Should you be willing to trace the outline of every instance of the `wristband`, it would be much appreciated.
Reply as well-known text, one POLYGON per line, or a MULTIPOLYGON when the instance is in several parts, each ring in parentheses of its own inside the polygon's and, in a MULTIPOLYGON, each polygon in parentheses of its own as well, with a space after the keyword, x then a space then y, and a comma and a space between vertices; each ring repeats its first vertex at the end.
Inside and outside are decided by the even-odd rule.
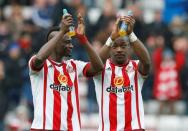
POLYGON ((86 44, 88 41, 87 37, 84 35, 79 34, 77 33, 76 35, 78 39, 81 44, 86 44))
POLYGON ((109 37, 106 42, 105 45, 109 46, 107 47, 112 47, 114 43, 114 41, 110 38, 112 37, 109 37))
POLYGON ((129 39, 131 43, 136 41, 138 39, 134 32, 133 32, 129 35, 129 39))

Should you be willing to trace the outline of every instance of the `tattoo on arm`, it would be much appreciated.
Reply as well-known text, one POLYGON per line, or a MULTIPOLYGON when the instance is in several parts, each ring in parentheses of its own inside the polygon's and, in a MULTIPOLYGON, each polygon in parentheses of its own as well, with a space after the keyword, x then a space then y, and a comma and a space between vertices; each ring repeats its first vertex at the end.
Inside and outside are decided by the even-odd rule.
POLYGON ((44 63, 44 61, 37 58, 36 57, 33 61, 34 68, 35 67, 38 69, 42 67, 44 63))

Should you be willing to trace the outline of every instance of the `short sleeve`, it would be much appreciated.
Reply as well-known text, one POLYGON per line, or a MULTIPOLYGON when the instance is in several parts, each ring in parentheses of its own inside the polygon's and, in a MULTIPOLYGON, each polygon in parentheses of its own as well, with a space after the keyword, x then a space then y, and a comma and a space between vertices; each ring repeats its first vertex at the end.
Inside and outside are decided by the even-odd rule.
POLYGON ((30 74, 31 73, 35 73, 40 72, 43 67, 43 65, 39 68, 34 67, 33 61, 34 62, 36 56, 35 55, 31 57, 28 63, 29 69, 30 74))

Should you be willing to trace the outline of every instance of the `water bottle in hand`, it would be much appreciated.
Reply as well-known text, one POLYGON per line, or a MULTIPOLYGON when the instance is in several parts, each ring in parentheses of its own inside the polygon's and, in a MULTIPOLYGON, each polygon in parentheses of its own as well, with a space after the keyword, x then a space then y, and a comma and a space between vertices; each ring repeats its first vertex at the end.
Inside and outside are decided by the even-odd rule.
MULTIPOLYGON (((75 34, 75 30, 74 26, 71 26, 70 25, 68 34, 70 37, 75 36, 76 32, 75 34)), ((68 11, 65 9, 63 9, 63 16, 69 15, 68 11)))
MULTIPOLYGON (((124 21, 123 20, 120 26, 119 33, 120 36, 124 36, 127 35, 127 31, 128 27, 127 23, 124 21)), ((133 15, 132 11, 128 11, 128 16, 133 16, 133 15)))

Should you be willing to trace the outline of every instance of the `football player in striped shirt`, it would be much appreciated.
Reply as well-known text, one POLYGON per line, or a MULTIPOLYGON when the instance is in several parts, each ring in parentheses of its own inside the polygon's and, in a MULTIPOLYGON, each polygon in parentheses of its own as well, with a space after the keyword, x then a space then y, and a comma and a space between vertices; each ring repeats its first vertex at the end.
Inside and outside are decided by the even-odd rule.
POLYGON ((151 63, 149 54, 147 50, 143 44, 136 36, 133 31, 135 20, 132 16, 127 16, 118 18, 115 24, 112 32, 106 43, 102 48, 100 52, 100 56, 104 64, 103 72, 94 76, 94 80, 97 100, 99 107, 99 131, 144 131, 145 128, 144 123, 144 110, 142 97, 141 92, 144 81, 149 73, 150 67, 150 63, 151 63), (127 35, 123 37, 120 36, 118 32, 119 30, 119 25, 120 21, 125 21, 128 25, 127 35), (138 60, 132 60, 129 58, 129 54, 132 49, 136 56, 137 54, 138 60))
POLYGON ((49 32, 48 36, 47 41, 42 47, 37 54, 32 57, 29 62, 30 76, 32 90, 34 109, 34 119, 32 123, 31 130, 38 130, 42 131, 46 130, 65 131, 79 131, 81 127, 80 117, 79 100, 79 85, 78 76, 90 76, 103 70, 103 64, 100 58, 96 53, 90 44, 85 35, 85 27, 82 15, 78 15, 78 24, 76 36, 82 45, 86 50, 89 56, 90 62, 85 62, 77 60, 69 59, 65 59, 70 56, 73 46, 71 42, 71 37, 67 35, 69 28, 73 23, 73 20, 71 14, 62 18, 61 24, 61 28, 54 28, 49 32))

